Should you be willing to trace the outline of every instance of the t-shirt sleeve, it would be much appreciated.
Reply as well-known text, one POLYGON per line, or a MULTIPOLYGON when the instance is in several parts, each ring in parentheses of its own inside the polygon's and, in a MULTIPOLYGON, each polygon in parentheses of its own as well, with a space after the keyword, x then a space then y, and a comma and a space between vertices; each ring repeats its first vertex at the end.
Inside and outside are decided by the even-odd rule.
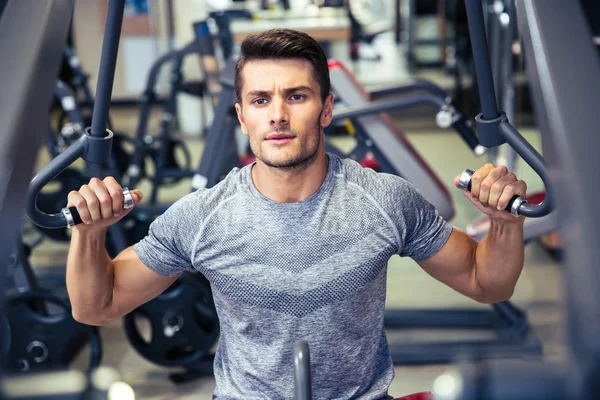
POLYGON ((398 187, 397 207, 400 207, 395 214, 396 221, 400 232, 401 241, 399 255, 403 257, 409 257, 417 261, 421 261, 429 259, 439 251, 447 241, 452 231, 452 226, 442 218, 433 205, 418 191, 414 185, 402 179, 398 187))
POLYGON ((151 223, 147 236, 134 245, 134 250, 143 263, 156 273, 165 276, 176 276, 185 271, 194 271, 191 261, 192 246, 195 234, 194 227, 199 225, 191 217, 190 207, 193 207, 193 194, 189 194, 176 202, 151 223))

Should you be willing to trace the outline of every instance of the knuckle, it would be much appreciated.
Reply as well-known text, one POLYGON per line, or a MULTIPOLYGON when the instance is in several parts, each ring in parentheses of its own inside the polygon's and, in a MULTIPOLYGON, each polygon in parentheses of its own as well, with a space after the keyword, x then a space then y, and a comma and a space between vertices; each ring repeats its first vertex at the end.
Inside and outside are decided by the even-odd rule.
POLYGON ((123 195, 122 192, 121 192, 117 190, 109 190, 109 194, 111 199, 116 200, 120 200, 123 195))
POLYGON ((99 201, 101 205, 105 206, 112 205, 112 198, 108 195, 103 195, 99 197, 99 201))
POLYGON ((489 190, 491 187, 491 185, 489 181, 485 180, 483 181, 482 181, 480 185, 481 189, 485 190, 489 190))
POLYGON ((507 176, 511 179, 509 180, 516 181, 517 181, 516 175, 512 172, 508 173, 507 176))
POLYGON ((86 208, 87 204, 84 198, 78 198, 74 203, 74 204, 78 210, 86 208))
POLYGON ((497 181, 495 183, 491 185, 491 190, 494 191, 499 191, 503 190, 505 186, 501 183, 502 182, 497 181))
POLYGON ((99 203, 99 199, 96 197, 92 197, 87 201, 88 205, 93 206, 97 206, 99 203))

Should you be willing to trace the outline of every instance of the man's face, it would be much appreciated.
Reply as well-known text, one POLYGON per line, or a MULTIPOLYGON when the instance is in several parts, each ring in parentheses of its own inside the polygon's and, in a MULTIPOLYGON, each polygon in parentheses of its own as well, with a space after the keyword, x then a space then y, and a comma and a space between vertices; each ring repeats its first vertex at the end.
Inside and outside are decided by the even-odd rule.
POLYGON ((311 65, 308 61, 300 59, 286 59, 284 60, 257 60, 246 63, 242 71, 243 86, 241 93, 241 104, 236 104, 236 109, 243 133, 249 137, 250 146, 256 158, 271 167, 291 169, 306 165, 316 158, 319 151, 324 151, 324 144, 322 138, 322 128, 330 125, 333 106, 333 95, 329 95, 324 105, 321 100, 319 83, 313 76, 311 65))

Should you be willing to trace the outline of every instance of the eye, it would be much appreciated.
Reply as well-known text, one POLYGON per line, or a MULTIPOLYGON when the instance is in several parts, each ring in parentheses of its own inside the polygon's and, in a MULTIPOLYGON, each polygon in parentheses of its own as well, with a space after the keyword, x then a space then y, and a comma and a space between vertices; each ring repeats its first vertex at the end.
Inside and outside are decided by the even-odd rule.
POLYGON ((291 97, 291 99, 297 101, 301 100, 305 98, 305 96, 300 94, 293 94, 291 97))
POLYGON ((266 102, 267 100, 263 98, 260 98, 255 100, 254 99, 253 104, 259 105, 263 105, 267 103, 266 102))

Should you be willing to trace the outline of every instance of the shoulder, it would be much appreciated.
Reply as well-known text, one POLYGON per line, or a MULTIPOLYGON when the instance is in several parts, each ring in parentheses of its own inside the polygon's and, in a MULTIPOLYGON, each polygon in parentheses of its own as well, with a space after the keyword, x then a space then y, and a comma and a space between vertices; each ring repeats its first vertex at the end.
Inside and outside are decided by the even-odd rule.
POLYGON ((408 192, 415 190, 413 185, 400 176, 392 174, 378 172, 372 169, 363 167, 361 164, 354 160, 347 158, 342 159, 335 156, 337 160, 338 167, 336 172, 339 178, 343 178, 344 182, 357 188, 373 196, 379 197, 380 194, 392 193, 396 195, 403 192, 408 192))
POLYGON ((224 179, 214 186, 210 188, 201 188, 184 196, 171 205, 167 210, 165 214, 170 214, 172 215, 184 213, 190 217, 190 220, 197 220, 197 218, 202 218, 217 208, 222 204, 237 196, 240 192, 242 185, 243 176, 241 169, 237 168, 229 172, 224 179))

